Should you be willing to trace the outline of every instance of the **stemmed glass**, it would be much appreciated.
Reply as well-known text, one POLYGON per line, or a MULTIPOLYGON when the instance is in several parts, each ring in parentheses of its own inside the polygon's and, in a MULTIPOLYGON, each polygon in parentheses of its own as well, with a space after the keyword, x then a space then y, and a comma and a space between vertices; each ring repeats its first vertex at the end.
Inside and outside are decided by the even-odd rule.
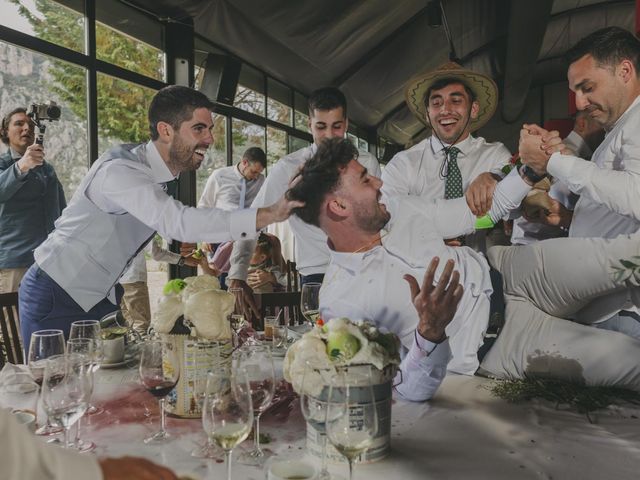
POLYGON ((171 343, 163 340, 153 340, 142 343, 140 356, 139 375, 142 383, 147 390, 159 400, 159 406, 161 418, 161 427, 159 431, 144 440, 144 443, 157 443, 165 441, 170 438, 170 434, 165 430, 165 407, 164 409, 165 398, 173 389, 179 380, 180 374, 180 362, 175 348, 171 343))
POLYGON ((310 282, 303 285, 301 291, 301 298, 300 302, 301 306, 301 312, 308 321, 311 327, 313 327, 320 315, 319 310, 319 294, 321 286, 321 283, 310 282))
MULTIPOLYGON (((93 344, 92 357, 92 368, 95 373, 98 370, 102 361, 103 355, 103 343, 101 335, 101 328, 99 320, 80 320, 72 322, 69 335, 69 339, 89 339, 93 344)), ((87 413, 91 415, 96 415, 101 413, 105 410, 90 404, 87 413)))
POLYGON ((377 432, 378 424, 376 404, 369 369, 367 373, 343 372, 335 377, 330 386, 327 405, 326 430, 330 442, 349 462, 349 480, 353 479, 353 461, 371 447, 377 432))
MULTIPOLYGON (((193 379, 193 394, 202 412, 203 411, 209 372, 220 365, 220 351, 222 344, 218 342, 214 342, 199 340, 192 345, 194 349, 194 359, 192 363, 196 366, 193 379), (215 349, 215 355, 212 355, 212 349, 215 349)), ((191 452, 191 456, 198 458, 207 458, 214 459, 219 458, 222 454, 221 449, 216 446, 212 437, 208 434, 206 444, 197 447, 191 452)), ((202 417, 205 433, 209 431, 205 423, 205 416, 203 413, 202 417)))
POLYGON ((245 319, 243 314, 243 310, 241 302, 242 300, 243 290, 240 288, 231 288, 227 291, 234 295, 235 300, 233 313, 229 316, 230 326, 233 332, 233 343, 234 347, 239 347, 239 333, 245 325, 245 319))
POLYGON ((326 445, 327 445, 325 424, 327 415, 327 401, 319 398, 322 393, 323 385, 329 385, 336 370, 330 369, 317 369, 306 363, 301 386, 300 399, 301 411, 306 421, 320 434, 322 451, 321 466, 321 470, 316 478, 319 480, 328 480, 333 478, 327 469, 326 458, 326 445))
MULTIPOLYGON (((68 354, 74 353, 84 355, 89 363, 89 371, 87 377, 89 384, 89 401, 94 390, 94 376, 95 352, 96 346, 94 340, 87 338, 70 338, 67 342, 66 349, 68 354)), ((80 438, 80 433, 82 420, 82 416, 76 423, 76 432, 73 444, 75 449, 82 453, 93 451, 96 447, 95 443, 91 441, 85 441, 80 438)), ((90 405, 86 412, 89 413, 90 405)))
MULTIPOLYGON (((36 331, 31 335, 27 363, 32 376, 37 384, 42 387, 46 363, 46 359, 52 356, 57 355, 64 354, 65 350, 64 336, 62 330, 53 329, 36 331)), ((61 427, 52 426, 47 418, 46 423, 35 431, 35 435, 51 435, 61 433, 61 427)))
POLYGON ((203 411, 203 426, 208 436, 225 451, 227 467, 227 480, 231 480, 232 449, 246 439, 250 433, 253 420, 253 411, 251 393, 245 369, 239 368, 234 369, 224 368, 209 373, 207 383, 203 411))
POLYGON ((79 354, 65 354, 49 357, 46 362, 42 388, 42 399, 44 407, 48 415, 64 427, 64 447, 68 449, 71 447, 70 438, 70 427, 87 411, 90 394, 91 381, 88 377, 91 373, 91 361, 86 356, 79 354))
POLYGON ((264 452, 260 447, 260 417, 272 401, 275 389, 275 376, 273 360, 269 346, 256 344, 246 344, 236 352, 235 359, 236 368, 245 369, 249 384, 255 421, 254 436, 254 447, 252 451, 243 453, 239 458, 240 463, 251 465, 261 466, 270 455, 264 452))

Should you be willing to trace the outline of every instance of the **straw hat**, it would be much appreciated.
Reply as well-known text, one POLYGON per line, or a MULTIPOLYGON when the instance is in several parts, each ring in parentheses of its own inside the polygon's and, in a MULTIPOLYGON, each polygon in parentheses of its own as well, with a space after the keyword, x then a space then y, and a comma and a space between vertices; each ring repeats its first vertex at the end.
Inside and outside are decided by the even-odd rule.
POLYGON ((429 125, 426 119, 426 109, 423 99, 430 86, 437 81, 444 78, 456 78, 469 87, 474 93, 479 106, 478 117, 470 120, 470 131, 475 131, 484 125, 492 116, 496 110, 498 99, 498 90, 494 81, 488 76, 465 69, 460 65, 454 62, 447 62, 433 71, 416 76, 408 82, 405 94, 407 104, 416 117, 427 126, 429 125))

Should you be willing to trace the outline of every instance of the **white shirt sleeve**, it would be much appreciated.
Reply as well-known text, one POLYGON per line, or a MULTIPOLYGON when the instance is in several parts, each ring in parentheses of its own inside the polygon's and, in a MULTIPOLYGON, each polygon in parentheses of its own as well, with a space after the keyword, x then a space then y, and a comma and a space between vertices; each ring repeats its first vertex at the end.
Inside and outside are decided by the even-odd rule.
POLYGON ((409 351, 403 346, 404 354, 398 373, 394 382, 396 391, 404 398, 411 401, 424 401, 430 399, 436 392, 446 375, 447 364, 452 357, 448 339, 437 345, 424 339, 420 335, 416 335, 414 342, 409 351))
POLYGON ((202 241, 213 243, 250 238, 255 238, 257 209, 247 209, 228 212, 217 209, 200 209, 187 206, 167 195, 158 184, 154 183, 147 173, 134 163, 123 160, 113 160, 103 165, 98 171, 86 192, 89 199, 99 208, 106 212, 116 214, 128 213, 165 237, 189 242, 202 241))
POLYGON ((88 480, 102 480, 102 473, 95 456, 82 454, 43 443, 34 436, 23 426, 19 424, 7 410, 0 409, 0 438, 4 438, 0 452, 0 463, 2 470, 2 478, 26 480, 61 480, 82 478, 88 480))
POLYGON ((625 215, 640 220, 640 168, 640 140, 637 135, 630 135, 620 147, 620 152, 616 157, 623 160, 624 170, 614 170, 604 169, 593 163, 574 156, 564 155, 557 152, 552 155, 547 166, 548 172, 567 185, 572 192, 590 197, 594 201, 621 215, 625 215))
POLYGON ((197 203, 198 208, 213 208, 216 203, 216 199, 218 192, 218 187, 217 176, 214 171, 208 178, 198 204, 197 203))
POLYGON ((380 178, 382 173, 381 172, 381 168, 378 161, 375 156, 368 152, 360 150, 358 160, 360 164, 366 168, 369 174, 375 177, 380 178))
POLYGON ((164 262, 171 264, 177 264, 181 257, 181 255, 177 253, 172 252, 161 245, 161 241, 154 237, 151 242, 151 256, 155 261, 164 262))

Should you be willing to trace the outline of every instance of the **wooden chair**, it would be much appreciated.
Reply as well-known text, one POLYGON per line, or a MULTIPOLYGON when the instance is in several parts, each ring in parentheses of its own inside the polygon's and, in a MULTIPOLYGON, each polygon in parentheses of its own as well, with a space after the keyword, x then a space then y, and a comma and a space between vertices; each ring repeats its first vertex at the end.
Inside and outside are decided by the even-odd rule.
POLYGON ((303 321, 303 317, 300 310, 300 291, 294 292, 281 292, 254 294, 262 319, 266 316, 271 315, 275 316, 279 315, 284 319, 284 323, 288 325, 297 325, 303 321))
MULTIPOLYGON (((18 364, 24 363, 23 352, 19 330, 18 299, 18 292, 0 294, 0 331, 2 335, 2 341, 4 345, 4 352, 9 363, 18 364)), ((2 358, 1 362, 4 363, 5 358, 2 358)))
POLYGON ((296 267, 296 263, 288 260, 286 263, 287 285, 287 292, 296 292, 300 290, 299 285, 299 275, 296 267))

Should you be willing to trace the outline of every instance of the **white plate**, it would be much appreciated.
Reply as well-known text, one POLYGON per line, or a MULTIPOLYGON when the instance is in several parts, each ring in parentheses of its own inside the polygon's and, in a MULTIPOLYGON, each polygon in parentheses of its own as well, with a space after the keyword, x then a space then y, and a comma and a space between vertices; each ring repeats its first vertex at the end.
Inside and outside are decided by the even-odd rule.
POLYGON ((117 368, 124 366, 130 363, 134 360, 134 357, 126 357, 124 358, 126 359, 121 362, 113 363, 103 363, 99 366, 102 368, 110 369, 117 368))

